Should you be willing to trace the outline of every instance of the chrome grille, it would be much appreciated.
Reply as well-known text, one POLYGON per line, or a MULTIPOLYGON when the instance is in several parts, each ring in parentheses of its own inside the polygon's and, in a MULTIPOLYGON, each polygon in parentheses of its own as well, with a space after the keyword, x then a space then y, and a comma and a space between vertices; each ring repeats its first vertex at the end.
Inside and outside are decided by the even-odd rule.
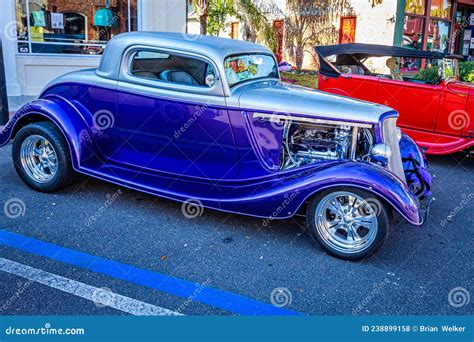
POLYGON ((406 183, 406 180, 404 172, 400 150, 396 124, 397 119, 396 117, 384 119, 382 129, 383 141, 390 146, 392 152, 392 156, 388 159, 388 166, 389 170, 398 176, 402 180, 406 183))

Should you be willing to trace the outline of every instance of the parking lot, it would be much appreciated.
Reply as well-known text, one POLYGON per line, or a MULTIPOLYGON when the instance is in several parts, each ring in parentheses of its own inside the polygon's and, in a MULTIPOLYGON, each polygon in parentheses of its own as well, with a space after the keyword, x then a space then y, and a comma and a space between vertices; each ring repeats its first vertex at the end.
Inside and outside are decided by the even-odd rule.
POLYGON ((0 261, 2 267, 0 274, 0 314, 17 315, 112 315, 153 313, 194 315, 215 314, 285 314, 340 315, 465 315, 474 313, 474 307, 468 295, 473 295, 474 176, 474 160, 450 156, 429 158, 431 171, 435 176, 433 192, 435 197, 428 223, 420 228, 399 222, 382 248, 374 255, 360 262, 348 262, 329 256, 314 242, 304 229, 304 219, 274 221, 267 225, 260 219, 206 210, 193 218, 183 215, 181 204, 88 178, 82 178, 77 185, 57 194, 41 194, 28 189, 18 177, 11 162, 11 144, 0 149, 0 261))

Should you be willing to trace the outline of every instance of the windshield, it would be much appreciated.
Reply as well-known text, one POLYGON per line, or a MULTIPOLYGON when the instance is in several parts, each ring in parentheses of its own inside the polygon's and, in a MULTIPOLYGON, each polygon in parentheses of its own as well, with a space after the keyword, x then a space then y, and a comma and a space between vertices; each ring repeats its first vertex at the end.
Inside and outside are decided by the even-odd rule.
POLYGON ((279 78, 276 62, 272 56, 263 54, 243 54, 241 55, 227 57, 224 62, 224 68, 228 84, 232 86, 245 81, 268 77, 275 78, 279 78))

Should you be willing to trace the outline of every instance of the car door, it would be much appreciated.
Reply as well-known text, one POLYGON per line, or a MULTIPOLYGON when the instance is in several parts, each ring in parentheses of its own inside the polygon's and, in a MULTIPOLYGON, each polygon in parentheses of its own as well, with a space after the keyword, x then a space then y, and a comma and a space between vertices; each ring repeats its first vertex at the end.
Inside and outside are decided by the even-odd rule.
POLYGON ((469 97, 469 87, 459 82, 454 82, 446 84, 443 80, 440 108, 437 119, 435 129, 436 133, 458 136, 467 135, 466 129, 469 124, 470 118, 467 110, 467 106, 469 97))
POLYGON ((442 89, 441 85, 431 85, 405 81, 386 79, 380 78, 377 98, 377 102, 388 106, 398 111, 400 115, 398 120, 397 125, 405 128, 433 132, 435 128, 436 117, 437 117, 442 89))
POLYGON ((377 96, 378 78, 373 76, 352 74, 343 73, 336 77, 320 75, 318 86, 320 90, 351 97, 367 101, 376 102, 377 96))
POLYGON ((238 174, 238 159, 219 75, 216 68, 209 59, 189 53, 160 50, 147 47, 133 47, 124 54, 124 60, 117 88, 117 108, 115 122, 107 131, 108 149, 105 153, 109 159, 115 162, 138 168, 171 173, 177 175, 216 179, 230 178, 238 174))

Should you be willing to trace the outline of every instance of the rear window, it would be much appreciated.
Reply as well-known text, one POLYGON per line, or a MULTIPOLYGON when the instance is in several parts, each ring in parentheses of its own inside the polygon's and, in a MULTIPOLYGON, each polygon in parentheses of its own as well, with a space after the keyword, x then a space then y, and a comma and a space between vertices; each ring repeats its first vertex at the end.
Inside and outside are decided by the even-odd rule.
POLYGON ((228 84, 231 86, 250 80, 262 78, 277 78, 279 77, 276 63, 273 57, 269 55, 259 54, 243 54, 241 55, 231 56, 226 58, 224 62, 224 68, 228 84))
POLYGON ((215 72, 213 67, 208 63, 200 59, 170 53, 145 50, 135 52, 133 56, 130 71, 133 76, 171 83, 202 87, 212 87, 215 83, 215 72))

